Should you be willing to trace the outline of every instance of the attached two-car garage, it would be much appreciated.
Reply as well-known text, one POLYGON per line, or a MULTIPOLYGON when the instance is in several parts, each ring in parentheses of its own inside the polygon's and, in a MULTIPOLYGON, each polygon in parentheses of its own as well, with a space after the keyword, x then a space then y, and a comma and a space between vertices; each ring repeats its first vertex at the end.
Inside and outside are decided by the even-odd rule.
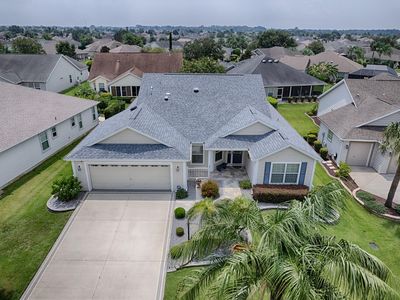
POLYGON ((170 165, 100 165, 89 165, 89 171, 91 180, 92 188, 99 190, 171 190, 171 174, 170 165))

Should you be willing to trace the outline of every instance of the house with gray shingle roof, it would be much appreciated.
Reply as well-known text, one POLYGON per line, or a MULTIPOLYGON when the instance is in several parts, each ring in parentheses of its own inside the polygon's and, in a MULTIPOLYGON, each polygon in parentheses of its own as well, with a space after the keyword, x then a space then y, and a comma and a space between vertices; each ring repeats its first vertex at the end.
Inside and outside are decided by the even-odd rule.
POLYGON ((398 164, 398 158, 391 155, 390 151, 383 154, 379 149, 383 136, 384 129, 392 122, 400 122, 400 79, 393 77, 380 75, 367 79, 344 79, 330 90, 321 96, 317 115, 321 123, 320 125, 319 138, 328 149, 331 156, 336 162, 342 161, 354 166, 373 167, 378 173, 394 173, 398 164))
POLYGON ((32 169, 44 160, 89 131, 98 124, 97 102, 34 89, 12 84, 0 82, 0 110, 1 114, 0 123, 0 188, 32 169))
POLYGON ((188 181, 200 178, 209 178, 225 168, 235 168, 244 169, 253 184, 298 184, 311 186, 315 164, 319 157, 304 140, 269 103, 265 101, 266 96, 261 75, 189 74, 152 74, 148 73, 143 75, 143 80, 139 96, 128 109, 106 120, 93 130, 66 158, 72 162, 74 173, 80 180, 85 190, 99 189, 134 190, 152 189, 157 190, 176 190, 179 185, 187 189, 188 181))
POLYGON ((55 92, 60 92, 88 79, 89 76, 88 67, 72 58, 63 55, 55 54, 0 54, 0 82, 5 82, 29 87, 37 89, 55 92))

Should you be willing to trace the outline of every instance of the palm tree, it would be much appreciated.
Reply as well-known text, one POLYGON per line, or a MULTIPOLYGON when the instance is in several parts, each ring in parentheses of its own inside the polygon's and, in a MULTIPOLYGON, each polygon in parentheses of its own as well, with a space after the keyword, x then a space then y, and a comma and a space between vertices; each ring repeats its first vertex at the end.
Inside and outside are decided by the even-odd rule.
POLYGON ((320 235, 317 230, 322 225, 318 222, 335 209, 341 209, 347 194, 335 182, 313 191, 303 202, 293 201, 289 209, 264 216, 254 201, 243 197, 218 202, 215 206, 215 211, 203 220, 203 224, 190 240, 171 248, 171 257, 185 263, 189 261, 205 259, 210 261, 210 265, 201 269, 184 279, 178 290, 177 295, 180 299, 194 299, 205 295, 211 299, 264 299, 268 294, 272 300, 295 299, 394 299, 398 296, 387 283, 391 275, 389 269, 378 259, 357 246, 346 241, 320 235))
POLYGON ((385 204, 386 207, 391 208, 393 204, 393 200, 400 180, 400 157, 399 159, 400 151, 400 122, 394 123, 394 122, 387 126, 384 132, 384 136, 383 141, 381 145, 381 150, 384 154, 387 151, 391 151, 393 156, 399 158, 397 167, 394 178, 391 185, 385 204))
POLYGON ((392 50, 392 45, 384 41, 378 40, 371 43, 370 47, 373 52, 372 55, 372 59, 374 62, 374 56, 375 52, 377 52, 379 56, 380 59, 383 54, 390 56, 391 56, 392 50))

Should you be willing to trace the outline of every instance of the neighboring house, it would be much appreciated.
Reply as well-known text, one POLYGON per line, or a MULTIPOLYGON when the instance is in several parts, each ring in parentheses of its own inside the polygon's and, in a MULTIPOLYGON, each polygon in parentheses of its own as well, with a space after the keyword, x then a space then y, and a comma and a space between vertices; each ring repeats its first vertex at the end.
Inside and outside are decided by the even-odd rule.
MULTIPOLYGON (((148 43, 143 47, 153 49, 160 48, 165 50, 169 50, 170 45, 169 44, 169 40, 167 39, 165 40, 156 41, 149 43, 148 43)), ((183 48, 183 44, 178 41, 173 40, 172 43, 172 49, 175 50, 182 50, 183 48)))
POLYGON ((284 56, 290 56, 301 55, 301 52, 297 51, 297 50, 281 47, 275 46, 277 47, 265 48, 259 48, 255 50, 254 51, 255 54, 261 56, 266 56, 273 59, 277 59, 279 60, 284 56))
POLYGON ((112 53, 138 53, 142 51, 142 49, 140 46, 134 45, 126 45, 124 44, 110 50, 109 52, 112 53))
POLYGON ((104 38, 97 40, 90 44, 86 46, 84 50, 78 49, 76 50, 77 58, 82 60, 88 58, 93 58, 96 53, 100 53, 102 48, 105 47, 109 48, 111 50, 118 47, 122 45, 122 43, 114 40, 111 38, 104 38))
POLYGON ((87 66, 67 56, 47 54, 48 55, 23 54, 0 54, 0 81, 29 87, 37 89, 58 92, 62 91, 88 79, 89 74, 87 66))
POLYGON ((273 59, 262 55, 259 55, 240 62, 226 73, 231 74, 261 74, 266 92, 268 96, 272 96, 279 99, 310 97, 315 97, 322 94, 325 83, 320 80, 301 71, 295 69, 281 62, 277 59, 273 59))
POLYGON ((332 158, 337 162, 343 161, 353 166, 370 166, 380 173, 394 173, 397 165, 397 158, 392 156, 390 151, 384 154, 378 149, 383 137, 383 131, 389 123, 400 121, 400 80, 391 76, 380 74, 376 78, 364 79, 344 79, 320 97, 318 116, 321 122, 320 126, 319 137, 323 145, 327 147, 332 158))
POLYGON ((183 58, 182 53, 100 53, 95 55, 90 73, 89 82, 92 88, 98 92, 103 91, 109 91, 113 96, 124 97, 135 97, 138 95, 142 79, 143 73, 172 73, 179 72, 182 66, 183 58))
POLYGON ((397 72, 393 69, 385 65, 368 65, 364 68, 349 74, 348 77, 350 79, 366 79, 377 76, 377 75, 382 74, 386 74, 390 76, 398 77, 397 72))
POLYGON ((20 86, 0 82, 0 109, 1 113, 0 124, 1 131, 0 138, 0 188, 32 169, 44 160, 89 131, 98 124, 97 101, 86 100, 45 91, 41 91, 20 86))
POLYGON ((320 158, 309 145, 266 100, 261 75, 173 74, 145 74, 138 99, 126 110, 103 122, 80 143, 65 159, 72 161, 74 174, 79 178, 85 190, 146 190, 176 190, 178 185, 187 188, 188 180, 195 180, 199 178, 212 178, 217 167, 222 164, 245 169, 253 184, 303 184, 311 187, 316 162, 320 158))
POLYGON ((379 57, 379 53, 370 50, 370 48, 366 48, 366 50, 365 57, 368 59, 375 59, 383 62, 388 61, 392 62, 394 63, 394 67, 396 67, 400 66, 400 50, 396 48, 392 47, 390 55, 383 54, 380 56, 379 57))
POLYGON ((77 51, 80 44, 80 43, 76 41, 71 38, 65 38, 53 37, 53 39, 51 40, 39 39, 38 41, 42 46, 42 47, 46 54, 57 54, 56 45, 60 42, 67 42, 74 45, 76 50, 74 51, 77 51))
POLYGON ((320 63, 330 63, 337 66, 338 70, 338 79, 347 78, 348 74, 356 71, 364 67, 363 66, 353 61, 342 55, 332 51, 325 51, 316 55, 310 56, 309 55, 310 61, 309 65, 312 65, 320 63))

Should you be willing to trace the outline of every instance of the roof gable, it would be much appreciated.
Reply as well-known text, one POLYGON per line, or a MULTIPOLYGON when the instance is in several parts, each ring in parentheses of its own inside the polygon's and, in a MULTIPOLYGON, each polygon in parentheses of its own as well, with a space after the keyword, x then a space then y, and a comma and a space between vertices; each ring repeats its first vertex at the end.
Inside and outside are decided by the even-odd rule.
POLYGON ((272 131, 272 129, 264 124, 258 121, 255 122, 255 123, 230 134, 231 135, 263 135, 271 131, 272 131))
POLYGON ((153 139, 138 132, 138 131, 131 128, 125 128, 121 130, 102 140, 95 144, 159 144, 159 142, 153 139))

